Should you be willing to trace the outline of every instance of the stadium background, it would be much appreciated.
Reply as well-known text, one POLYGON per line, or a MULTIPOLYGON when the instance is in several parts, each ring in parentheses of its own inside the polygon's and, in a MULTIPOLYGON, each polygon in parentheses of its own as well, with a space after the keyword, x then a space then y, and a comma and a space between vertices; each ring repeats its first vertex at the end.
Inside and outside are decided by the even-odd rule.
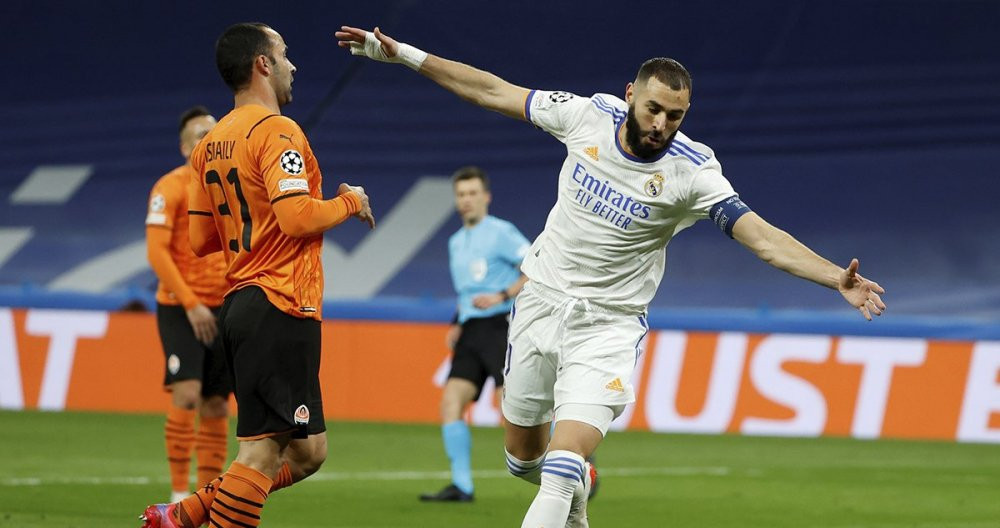
MULTIPOLYGON (((680 4, 640 3, 622 13, 598 3, 425 3, 400 1, 279 6, 264 2, 216 3, 5 3, 4 46, 20 51, 9 58, 0 136, 0 307, 115 310, 133 300, 152 307, 155 278, 146 264, 142 221, 151 182, 182 161, 176 150, 176 115, 191 104, 205 104, 222 116, 232 101, 215 72, 212 45, 221 28, 238 20, 264 20, 284 34, 296 67, 294 102, 284 110, 305 127, 324 170, 327 195, 342 180, 369 188, 382 225, 371 234, 352 222, 327 233, 328 317, 342 321, 378 321, 402 332, 397 339, 365 344, 388 359, 386 368, 417 368, 417 386, 436 391, 424 370, 437 371, 448 353, 417 331, 435 334, 452 313, 455 299, 445 265, 447 236, 459 227, 446 178, 458 165, 480 164, 494 177, 494 214, 512 220, 531 238, 540 231, 552 202, 563 146, 537 129, 467 105, 410 71, 356 60, 336 47, 331 33, 342 23, 382 29, 436 53, 479 66, 528 87, 620 94, 643 59, 660 54, 678 58, 692 70, 695 82, 692 110, 683 130, 714 148, 734 186, 757 212, 838 263, 860 257, 861 271, 888 288, 889 316, 867 325, 832 292, 774 271, 703 221, 670 243, 667 274, 649 313, 654 328, 689 331, 872 336, 958 340, 969 350, 949 357, 961 378, 975 342, 997 338, 1000 313, 1000 250, 991 220, 1000 188, 995 169, 1000 158, 1000 54, 991 30, 979 21, 997 18, 998 6, 987 2, 856 2, 801 5, 791 2, 680 4)), ((5 332, 20 331, 22 407, 41 406, 42 366, 54 362, 54 339, 31 341, 30 312, 14 311, 5 332)), ((154 336, 128 338, 131 354, 156 362, 154 336)), ((717 333, 701 349, 711 358, 717 333)), ((433 421, 433 405, 414 419, 433 421)), ((66 382, 85 383, 71 372, 66 382)), ((343 345, 333 355, 350 357, 343 345)))
MULTIPOLYGON (((995 447, 1000 441, 1000 251, 995 224, 1000 156, 1000 4, 991 1, 693 2, 271 2, 12 2, 0 5, 0 43, 6 51, 0 94, 0 459, 0 527, 112 526, 166 488, 160 426, 167 399, 159 389, 162 359, 151 315, 116 312, 133 300, 150 307, 156 282, 145 261, 143 222, 149 190, 156 178, 179 164, 175 119, 184 108, 203 103, 222 116, 232 103, 213 66, 213 40, 230 22, 264 20, 284 35, 297 68, 293 103, 283 111, 305 127, 324 172, 327 195, 343 180, 366 186, 382 223, 372 234, 351 222, 326 234, 328 291, 323 384, 334 431, 331 460, 313 483, 269 501, 265 519, 275 526, 486 526, 515 524, 532 493, 502 477, 496 429, 474 428, 477 510, 418 510, 397 499, 444 479, 437 429, 432 425, 448 354, 440 342, 455 302, 446 267, 446 237, 459 227, 446 178, 458 165, 480 164, 494 177, 492 213, 515 222, 529 238, 539 233, 555 195, 555 173, 565 154, 561 144, 537 129, 469 106, 408 70, 354 59, 336 47, 331 33, 342 24, 381 27, 392 36, 530 87, 620 95, 642 61, 655 54, 676 57, 694 73, 693 107, 683 131, 714 149, 733 185, 756 211, 838 264, 858 256, 862 272, 887 287, 888 313, 867 324, 834 293, 772 270, 703 221, 671 242, 664 282, 649 311, 652 331, 639 367, 639 400, 614 427, 633 429, 601 447, 606 489, 591 511, 595 525, 986 527, 1000 517, 994 494, 1000 479, 995 447), (719 435, 724 432, 752 435, 905 438, 867 442, 838 438, 798 440, 719 435), (316 504, 333 504, 338 517, 307 517, 316 504), (651 435, 641 429, 713 435, 651 435), (35 409, 118 413, 36 413, 35 409)), ((471 412, 475 424, 495 424, 497 412, 487 403, 471 412)))
MULTIPOLYGON (((324 171, 327 194, 341 181, 359 182, 371 190, 377 211, 386 220, 420 177, 445 177, 461 164, 482 164, 494 178, 494 214, 512 220, 531 238, 539 232, 552 202, 563 146, 539 130, 468 105, 407 70, 356 60, 336 47, 331 33, 342 23, 382 29, 444 56, 471 63, 528 87, 620 95, 643 59, 660 54, 678 58, 692 70, 695 83, 692 109, 683 130, 714 149, 730 179, 750 207, 838 263, 860 257, 862 273, 878 279, 890 292, 891 314, 1000 318, 1000 252, 991 221, 1000 188, 996 175, 1000 127, 1000 54, 994 32, 983 20, 996 20, 998 7, 992 2, 779 2, 639 3, 625 11, 590 2, 339 2, 280 6, 265 2, 152 3, 104 2, 94 5, 16 1, 4 3, 3 47, 12 50, 3 89, 0 178, 0 228, 4 228, 0 281, 6 288, 68 286, 103 293, 129 287, 148 301, 155 278, 141 260, 125 258, 103 268, 100 279, 74 282, 72 272, 94 258, 143 240, 142 219, 151 182, 181 162, 175 146, 178 111, 200 102, 221 116, 231 108, 231 98, 215 72, 212 47, 221 27, 238 20, 265 20, 286 36, 295 65, 294 102, 284 110, 306 128, 324 171), (86 166, 90 175, 64 202, 17 201, 13 196, 33 170, 53 166, 86 166)), ((652 307, 844 310, 837 295, 773 271, 704 222, 671 242, 666 277, 652 307)), ((445 268, 447 236, 461 225, 454 214, 426 217, 441 223, 405 236, 429 237, 380 281, 331 270, 331 292, 367 298, 450 299, 453 294, 445 268), (359 294, 344 284, 366 282, 359 294)), ((357 224, 330 231, 326 238, 349 254, 363 248, 366 232, 357 224)), ((376 254, 365 260, 370 268, 388 256, 376 254)))

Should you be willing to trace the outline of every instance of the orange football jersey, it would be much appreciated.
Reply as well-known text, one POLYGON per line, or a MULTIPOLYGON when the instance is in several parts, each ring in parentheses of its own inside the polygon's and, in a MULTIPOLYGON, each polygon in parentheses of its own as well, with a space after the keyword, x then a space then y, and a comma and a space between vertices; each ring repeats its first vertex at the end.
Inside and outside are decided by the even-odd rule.
POLYGON ((193 182, 190 191, 189 215, 212 215, 228 265, 227 277, 232 291, 251 285, 261 287, 272 304, 284 312, 297 317, 320 319, 324 281, 321 260, 322 234, 296 238, 283 233, 272 208, 273 204, 286 198, 303 195, 322 200, 320 169, 303 131, 294 121, 258 105, 243 105, 228 113, 197 145, 191 157, 191 164, 198 176, 193 182))
MULTIPOLYGON (((222 254, 211 254, 202 258, 195 255, 190 246, 188 234, 188 186, 195 173, 189 165, 184 165, 173 170, 159 179, 154 186, 150 195, 145 226, 169 229, 171 233, 169 248, 169 257, 175 264, 183 281, 202 304, 214 307, 221 305, 225 294, 229 288, 229 284, 225 277, 226 263, 222 254)), ((167 305, 176 305, 184 303, 179 292, 171 291, 161 276, 156 295, 157 302, 167 305)))

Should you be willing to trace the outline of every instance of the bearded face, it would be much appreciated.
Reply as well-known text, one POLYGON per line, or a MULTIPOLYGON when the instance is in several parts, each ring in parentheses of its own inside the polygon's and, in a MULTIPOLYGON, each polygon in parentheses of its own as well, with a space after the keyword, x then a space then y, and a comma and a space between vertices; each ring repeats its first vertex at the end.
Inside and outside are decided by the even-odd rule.
POLYGON ((654 159, 660 157, 671 145, 690 106, 690 90, 685 88, 676 90, 654 77, 628 84, 626 91, 626 100, 629 105, 623 139, 632 154, 642 159, 654 159))
POLYGON ((664 150, 668 149, 677 133, 677 129, 665 137, 662 130, 643 130, 636 116, 635 105, 631 104, 628 109, 626 124, 626 143, 633 154, 640 158, 651 159, 658 157, 664 150))

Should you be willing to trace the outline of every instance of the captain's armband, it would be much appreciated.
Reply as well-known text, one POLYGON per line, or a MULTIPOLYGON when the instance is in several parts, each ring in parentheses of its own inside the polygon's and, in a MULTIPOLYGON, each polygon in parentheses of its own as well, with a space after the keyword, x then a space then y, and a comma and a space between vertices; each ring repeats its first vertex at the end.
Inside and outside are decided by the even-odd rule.
POLYGON ((743 203, 737 195, 732 196, 713 205, 709 210, 709 216, 716 225, 729 237, 733 239, 733 226, 740 217, 751 211, 747 205, 743 203))

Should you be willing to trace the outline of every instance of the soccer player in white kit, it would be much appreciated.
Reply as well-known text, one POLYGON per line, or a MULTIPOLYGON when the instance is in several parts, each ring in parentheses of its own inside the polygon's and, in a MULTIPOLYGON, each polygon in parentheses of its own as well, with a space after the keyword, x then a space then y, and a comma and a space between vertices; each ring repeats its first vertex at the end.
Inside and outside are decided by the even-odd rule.
POLYGON ((558 198, 521 268, 529 280, 512 308, 502 405, 508 468, 512 474, 541 486, 521 527, 587 526, 586 498, 593 474, 585 460, 602 440, 612 422, 635 397, 630 377, 639 354, 638 346, 647 331, 646 309, 663 276, 666 244, 677 233, 701 219, 711 218, 723 231, 772 266, 836 290, 868 320, 884 311, 881 286, 858 275, 856 258, 844 270, 816 254, 785 232, 770 225, 743 203, 724 176, 712 150, 678 131, 690 105, 691 79, 684 67, 672 59, 656 58, 643 63, 634 82, 626 84, 624 100, 604 93, 582 98, 569 93, 526 89, 509 83, 492 74, 427 53, 381 34, 344 26, 336 35, 341 47, 379 61, 405 64, 466 100, 511 117, 526 120, 550 133, 567 146, 567 157, 559 173, 558 198), (549 431, 553 418, 557 422, 550 440, 549 431))

